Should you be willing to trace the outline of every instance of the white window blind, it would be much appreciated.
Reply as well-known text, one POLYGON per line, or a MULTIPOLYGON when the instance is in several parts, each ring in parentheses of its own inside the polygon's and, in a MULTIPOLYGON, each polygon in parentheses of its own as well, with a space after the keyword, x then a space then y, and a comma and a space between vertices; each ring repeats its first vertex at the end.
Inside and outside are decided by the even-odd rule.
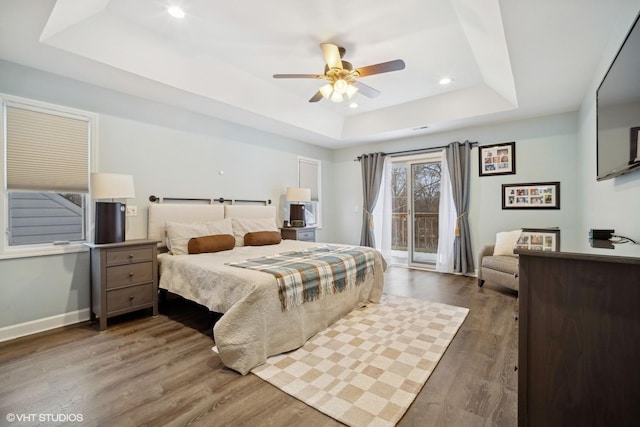
POLYGON ((8 190, 46 191, 84 193, 88 192, 89 150, 89 135, 90 131, 88 118, 50 112, 16 104, 8 103, 6 107, 6 174, 8 190))

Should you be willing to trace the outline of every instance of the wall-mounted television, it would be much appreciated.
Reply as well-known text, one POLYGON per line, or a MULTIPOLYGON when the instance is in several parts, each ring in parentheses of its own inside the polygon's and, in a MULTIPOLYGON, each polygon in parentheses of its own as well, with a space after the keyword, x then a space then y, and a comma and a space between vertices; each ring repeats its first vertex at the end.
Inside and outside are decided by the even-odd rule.
POLYGON ((597 91, 597 181, 609 179, 629 172, 640 167, 639 135, 640 125, 640 14, 639 14, 603 79, 597 91))

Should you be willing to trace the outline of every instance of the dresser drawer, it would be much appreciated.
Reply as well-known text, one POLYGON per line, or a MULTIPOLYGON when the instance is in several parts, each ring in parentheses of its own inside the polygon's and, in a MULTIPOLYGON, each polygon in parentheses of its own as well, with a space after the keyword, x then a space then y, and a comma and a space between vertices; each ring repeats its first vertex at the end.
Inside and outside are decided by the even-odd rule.
POLYGON ((153 262, 142 262, 144 263, 131 264, 109 267, 106 268, 106 289, 122 286, 153 281, 153 262))
POLYGON ((153 254, 153 248, 149 247, 143 248, 134 248, 126 250, 109 250, 106 255, 106 266, 147 261, 152 260, 153 254))
POLYGON ((139 306, 148 305, 153 303, 153 283, 146 284, 128 287, 107 292, 107 313, 110 313, 122 310, 129 309, 139 306))
POLYGON ((315 233, 314 229, 309 231, 299 231, 297 234, 297 240, 304 241, 315 241, 315 233))

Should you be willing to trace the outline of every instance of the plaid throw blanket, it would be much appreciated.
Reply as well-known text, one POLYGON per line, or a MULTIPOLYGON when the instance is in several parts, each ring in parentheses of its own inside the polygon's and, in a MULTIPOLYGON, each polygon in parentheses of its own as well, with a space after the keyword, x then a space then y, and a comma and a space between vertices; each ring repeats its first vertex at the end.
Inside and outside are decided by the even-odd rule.
POLYGON ((236 267, 247 268, 272 274, 277 278, 279 289, 279 296, 283 311, 302 303, 319 299, 325 295, 338 293, 359 285, 374 272, 375 253, 372 249, 344 246, 327 246, 301 251, 290 252, 229 264, 236 267))

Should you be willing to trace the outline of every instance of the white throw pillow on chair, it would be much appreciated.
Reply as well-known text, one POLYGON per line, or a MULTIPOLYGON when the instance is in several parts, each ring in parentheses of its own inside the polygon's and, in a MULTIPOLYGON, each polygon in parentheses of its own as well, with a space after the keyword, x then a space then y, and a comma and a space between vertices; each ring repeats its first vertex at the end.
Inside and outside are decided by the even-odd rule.
POLYGON ((514 249, 515 245, 519 238, 521 233, 520 229, 511 231, 501 232, 496 233, 496 239, 493 256, 497 256, 501 255, 506 256, 517 256, 517 254, 514 254, 514 249))

